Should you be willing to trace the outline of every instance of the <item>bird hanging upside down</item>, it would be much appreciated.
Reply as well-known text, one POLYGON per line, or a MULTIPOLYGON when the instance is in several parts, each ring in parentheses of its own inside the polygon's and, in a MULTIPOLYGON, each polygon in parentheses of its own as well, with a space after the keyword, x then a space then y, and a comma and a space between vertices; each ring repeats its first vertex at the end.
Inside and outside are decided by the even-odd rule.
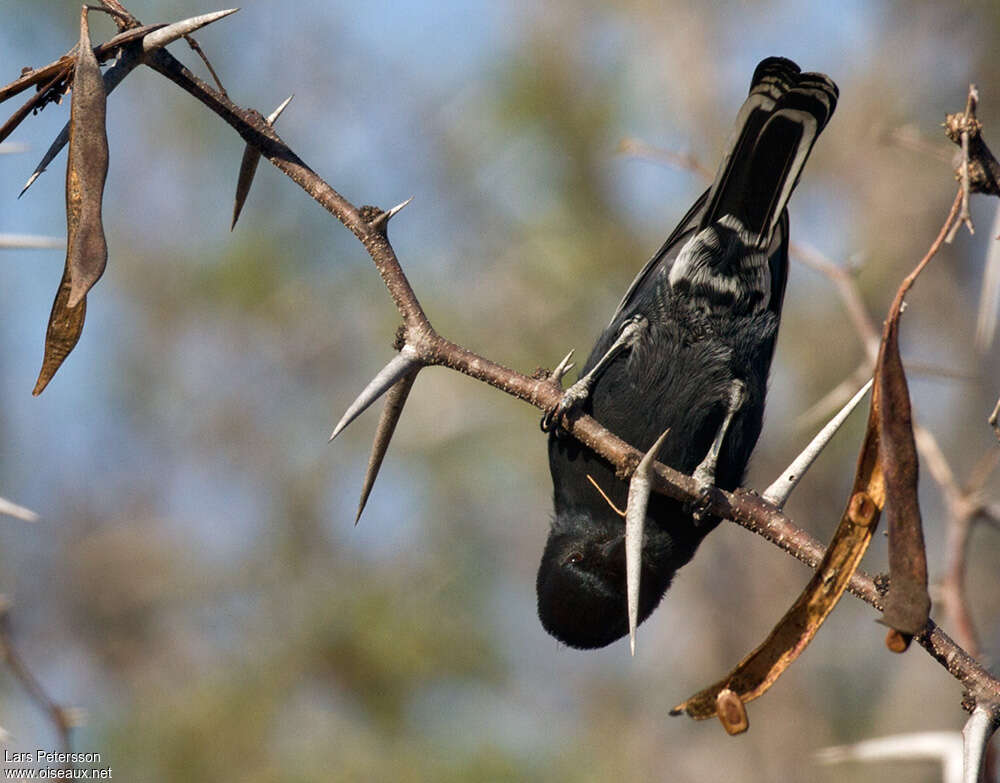
MULTIPOLYGON (((825 74, 804 73, 789 59, 771 57, 759 63, 713 184, 696 202, 631 285, 581 371, 581 377, 543 419, 543 428, 550 429, 548 448, 554 491, 554 516, 537 577, 538 610, 546 631, 571 647, 598 648, 621 638, 627 631, 624 520, 616 508, 625 509, 628 488, 610 464, 558 429, 561 419, 578 411, 589 415, 637 449, 645 453, 665 430, 670 430, 656 459, 709 485, 732 491, 740 484, 762 426, 767 379, 775 345, 787 277, 789 221, 786 206, 812 148, 836 107, 838 88, 825 74)), ((643 621, 659 603, 678 568, 690 560, 700 542, 720 521, 676 500, 656 494, 650 498, 642 546, 638 620, 643 621)))

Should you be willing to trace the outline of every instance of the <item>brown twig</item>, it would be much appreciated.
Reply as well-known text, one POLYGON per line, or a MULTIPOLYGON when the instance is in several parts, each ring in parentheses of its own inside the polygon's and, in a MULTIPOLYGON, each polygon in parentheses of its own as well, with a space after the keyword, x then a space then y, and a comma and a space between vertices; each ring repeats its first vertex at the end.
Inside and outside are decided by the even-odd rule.
POLYGON ((948 512, 944 558, 944 575, 939 584, 939 598, 945 613, 954 629, 958 641, 972 656, 978 656, 980 648, 978 636, 969 606, 966 581, 968 545, 973 522, 978 513, 977 507, 962 490, 937 442, 926 429, 916 426, 914 434, 923 459, 923 463, 942 490, 948 512))
POLYGON ((193 36, 187 35, 184 38, 190 48, 198 54, 215 82, 220 93, 229 97, 220 79, 212 66, 210 61, 193 36))
POLYGON ((923 270, 941 248, 954 225, 960 224, 961 218, 959 210, 963 202, 963 190, 959 188, 948 216, 938 235, 924 256, 910 274, 903 280, 891 306, 893 312, 902 307, 905 296, 923 270))
POLYGON ((58 733, 61 748, 64 753, 70 753, 72 749, 71 740, 71 731, 74 725, 71 711, 61 706, 50 697, 40 682, 31 672, 14 644, 11 630, 10 605, 6 598, 0 597, 0 655, 11 673, 19 682, 33 702, 46 713, 58 733))
POLYGON ((978 93, 974 85, 970 85, 965 112, 956 123, 962 155, 958 175, 961 184, 960 188, 961 196, 961 211, 946 239, 948 243, 952 242, 959 227, 964 224, 968 227, 970 234, 975 234, 969 210, 970 186, 970 133, 974 130, 978 131, 981 127, 975 117, 976 108, 978 103, 978 93))
POLYGON ((705 167, 693 153, 678 153, 651 145, 640 139, 629 137, 621 140, 619 147, 620 153, 629 156, 664 163, 672 167, 693 172, 705 181, 710 182, 714 176, 714 172, 705 167))
POLYGON ((49 81, 58 74, 67 74, 71 72, 74 64, 77 48, 75 44, 72 49, 57 60, 45 66, 35 69, 25 68, 18 79, 0 88, 0 103, 29 88, 49 81))
MULTIPOLYGON (((876 360, 880 339, 880 332, 865 305, 858 286, 855 272, 847 266, 834 262, 814 247, 793 241, 790 245, 790 251, 803 264, 821 273, 833 283, 871 363, 876 360)), ((870 365, 866 372, 870 375, 870 365)))
POLYGON ((888 142, 899 147, 918 154, 923 157, 932 157, 944 162, 951 163, 952 155, 948 152, 948 148, 938 142, 932 142, 919 131, 913 124, 896 127, 882 137, 888 142))
POLYGON ((33 95, 16 111, 7 120, 0 128, 0 142, 7 138, 30 113, 40 111, 48 102, 60 99, 64 92, 65 87, 72 71, 67 69, 59 71, 33 95))
POLYGON ((121 27, 123 22, 126 26, 130 22, 131 18, 129 14, 122 9, 117 8, 113 5, 103 2, 101 6, 86 5, 86 7, 90 10, 106 13, 117 21, 121 27))
MULTIPOLYGON (((78 48, 76 45, 58 60, 36 69, 25 69, 20 78, 0 88, 0 103, 33 86, 44 83, 58 74, 67 78, 71 78, 78 48)), ((117 54, 119 50, 150 32, 167 26, 162 23, 139 27, 131 26, 109 40, 93 48, 96 58, 102 63, 117 54)))
POLYGON ((125 28, 138 25, 138 20, 117 0, 100 0, 102 6, 112 14, 120 28, 125 28))

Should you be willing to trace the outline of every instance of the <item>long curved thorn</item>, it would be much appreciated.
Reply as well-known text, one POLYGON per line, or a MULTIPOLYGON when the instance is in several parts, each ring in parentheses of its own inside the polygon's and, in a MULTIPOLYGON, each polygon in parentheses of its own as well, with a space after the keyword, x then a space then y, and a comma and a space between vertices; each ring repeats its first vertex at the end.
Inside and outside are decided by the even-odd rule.
MULTIPOLYGON (((261 152, 259 148, 248 143, 244 150, 239 171, 230 230, 233 231, 249 194, 261 156, 261 152)), ((272 125, 294 97, 294 93, 284 100, 265 120, 268 126, 272 125)))
POLYGON ((230 230, 233 231, 249 194, 261 156, 259 148, 248 144, 245 148, 241 161, 235 194, 233 211, 230 230))
POLYGON ((162 47, 215 21, 237 12, 240 8, 233 8, 214 12, 190 18, 170 24, 145 36, 142 41, 143 51, 149 52, 162 47))
POLYGON ((370 222, 372 227, 380 229, 387 225, 389 220, 404 208, 415 198, 412 196, 403 202, 393 207, 389 210, 380 214, 370 222))
POLYGON ((803 476, 872 386, 873 378, 869 380, 820 431, 779 477, 763 494, 763 498, 780 509, 784 506, 788 498, 803 476))
POLYGON ((963 746, 964 772, 963 783, 977 783, 980 779, 980 774, 984 762, 986 750, 992 736, 1000 723, 1000 711, 995 706, 991 709, 978 705, 973 710, 963 729, 963 746))
POLYGON ((334 429, 329 439, 333 440, 359 415, 381 396, 388 389, 406 374, 415 368, 422 366, 415 349, 408 345, 404 345, 403 349, 378 373, 349 407, 334 429))
POLYGON ((411 370, 396 382, 389 390, 375 436, 367 468, 355 521, 357 526, 364 509, 406 401, 420 368, 416 368, 411 370))
POLYGON ((630 652, 634 656, 638 617, 642 554, 642 547, 646 514, 651 488, 651 468, 669 432, 668 428, 658 439, 643 457, 630 480, 625 522, 625 542, 626 582, 630 652))

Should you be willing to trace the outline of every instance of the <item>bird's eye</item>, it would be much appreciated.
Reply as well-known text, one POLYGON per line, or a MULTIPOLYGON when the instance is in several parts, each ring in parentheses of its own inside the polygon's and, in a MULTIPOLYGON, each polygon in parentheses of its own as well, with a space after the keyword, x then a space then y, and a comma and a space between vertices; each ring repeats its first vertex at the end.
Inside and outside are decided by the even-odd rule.
POLYGON ((566 565, 573 564, 577 564, 581 562, 584 558, 582 553, 578 551, 574 551, 569 554, 566 558, 564 562, 566 565))

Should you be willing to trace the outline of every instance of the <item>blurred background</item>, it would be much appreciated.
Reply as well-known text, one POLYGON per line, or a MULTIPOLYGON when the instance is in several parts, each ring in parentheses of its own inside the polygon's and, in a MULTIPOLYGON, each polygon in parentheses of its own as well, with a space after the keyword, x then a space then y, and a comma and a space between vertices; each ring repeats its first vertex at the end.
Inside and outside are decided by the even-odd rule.
MULTIPOLYGON (((56 701, 86 710, 74 749, 100 752, 118 781, 831 780, 939 781, 934 763, 816 766, 818 749, 891 733, 961 729, 960 686, 920 649, 892 656, 871 608, 846 597, 807 652, 766 696, 750 705, 750 733, 731 740, 717 724, 667 716, 670 708, 723 674, 764 637, 810 577, 803 565, 730 523, 710 535, 641 633, 635 660, 624 642, 591 653, 565 649, 544 633, 535 614, 534 579, 552 508, 540 412, 457 374, 435 368, 420 374, 360 526, 352 522, 378 412, 366 413, 330 446, 326 436, 355 395, 390 357, 398 316, 365 251, 348 232, 264 161, 235 233, 228 232, 242 141, 220 120, 153 71, 137 70, 109 99, 111 163, 104 203, 110 266, 90 297, 84 337, 42 396, 32 399, 48 316, 65 258, 60 250, 0 250, 0 495, 39 511, 37 524, 0 517, 0 591, 13 601, 13 633, 22 654, 56 701)), ((355 204, 413 202, 392 224, 392 241, 432 322, 443 335, 522 372, 555 364, 571 346, 586 354, 633 276, 705 186, 697 172, 620 151, 628 138, 695 159, 712 171, 758 60, 779 53, 838 81, 842 100, 792 200, 792 235, 839 264, 856 264, 863 301, 880 324, 896 286, 935 237, 956 191, 943 115, 963 109, 970 80, 979 85, 987 141, 1000 148, 1000 12, 994 2, 643 2, 293 2, 247 1, 240 12, 196 35, 235 102, 265 112, 296 93, 277 128, 294 150, 355 204)), ((916 417, 935 435, 960 482, 997 442, 985 422, 1000 390, 999 352, 974 347, 977 306, 996 202, 973 198, 974 238, 961 231, 915 286, 902 327, 916 417)), ((864 360, 865 352, 829 279, 793 261, 765 428, 746 483, 764 489, 819 425, 807 412, 864 360)), ((64 234, 63 154, 20 201, 15 196, 68 116, 67 101, 27 120, 12 139, 30 150, 0 156, 0 233, 64 234)), ((0 83, 59 57, 78 39, 78 3, 2 0, 0 83)), ((790 501, 790 516, 821 539, 830 537, 849 492, 864 416, 856 416, 790 501)), ((968 578, 985 661, 1000 648, 1000 532, 984 525, 974 529, 968 578)), ((12 750, 56 747, 54 728, 5 670, 0 672, 0 719, 12 750)), ((942 576, 947 511, 925 469, 921 496, 932 580, 942 576)), ((142 22, 169 21, 216 9, 188 0, 127 2, 142 22)), ((863 563, 871 573, 886 567, 881 536, 863 563)), ((90 18, 94 42, 111 36, 114 26, 99 14, 90 18)), ((198 58, 180 42, 170 49, 206 79, 198 58)))

